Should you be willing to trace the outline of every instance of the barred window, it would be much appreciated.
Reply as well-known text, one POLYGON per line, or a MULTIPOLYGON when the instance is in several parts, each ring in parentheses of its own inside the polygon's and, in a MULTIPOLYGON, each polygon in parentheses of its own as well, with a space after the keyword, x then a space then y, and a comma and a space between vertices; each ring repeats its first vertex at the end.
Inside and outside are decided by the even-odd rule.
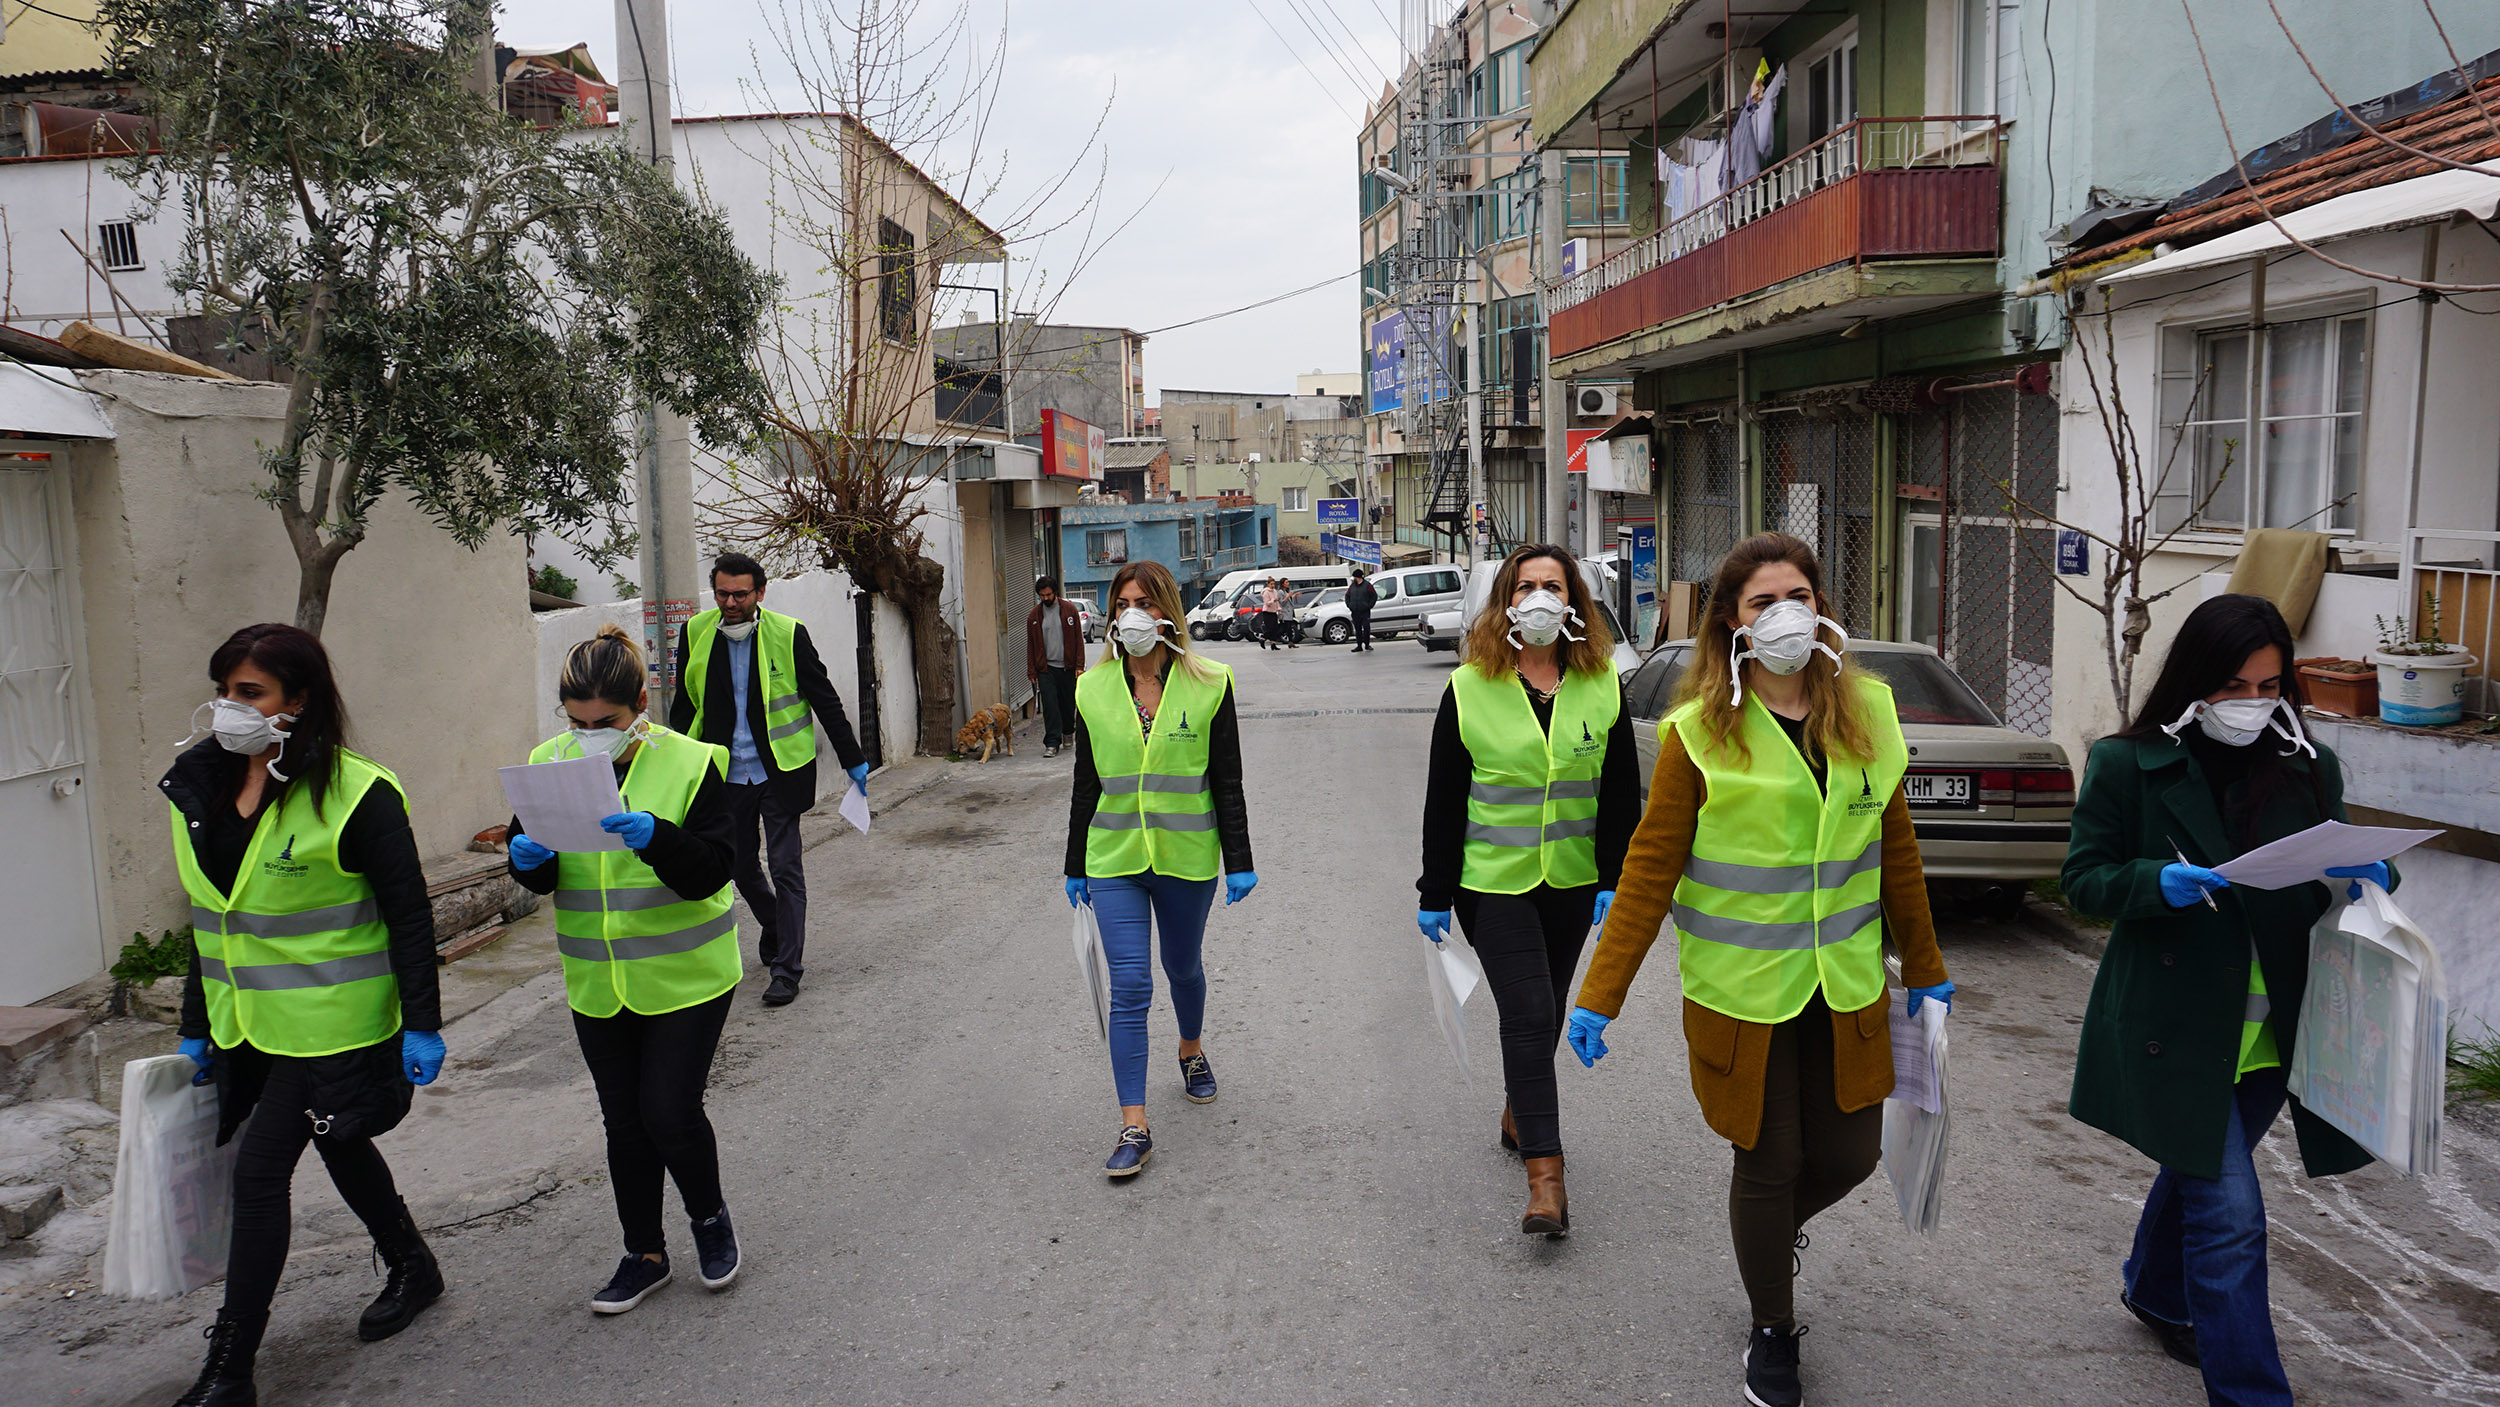
POLYGON ((878 293, 880 331, 887 339, 909 345, 917 340, 917 300, 914 262, 916 242, 910 230, 891 219, 880 219, 878 293))

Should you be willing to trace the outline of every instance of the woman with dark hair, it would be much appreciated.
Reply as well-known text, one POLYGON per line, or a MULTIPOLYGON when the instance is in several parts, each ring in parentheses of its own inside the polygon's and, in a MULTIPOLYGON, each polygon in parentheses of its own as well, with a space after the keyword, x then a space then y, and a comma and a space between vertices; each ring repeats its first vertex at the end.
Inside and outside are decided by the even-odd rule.
MULTIPOLYGON (((2260 845, 2343 815, 2341 773, 2333 753, 2305 738, 2291 633, 2273 603, 2254 595, 2225 595, 2199 603, 2179 629, 2145 704, 2127 728, 2093 746, 2076 803, 2062 886, 2078 910, 2115 920, 2085 1018, 2070 1105, 2072 1115, 2129 1143, 2159 1164, 2122 1272, 2121 1304, 2153 1330, 2171 1356, 2200 1367, 2213 1404, 2288 1404, 2292 1401, 2272 1326, 2266 1276, 2266 1219, 2251 1154, 2287 1101, 2285 1064, 2306 984, 2309 930, 2336 896, 2324 881, 2275 891, 2236 888, 2210 868, 2260 845)), ((2323 1177, 2362 1166, 2370 1155, 2293 1100, 2293 1124, 2308 1174, 2323 1177)), ((2327 870, 2357 897, 2361 879, 2392 889, 2393 870, 2378 864, 2327 870)))
POLYGON ((1177 582, 1162 564, 1148 560, 1125 565, 1111 582, 1105 654, 1077 682, 1076 766, 1065 856, 1064 890, 1071 905, 1089 905, 1097 914, 1111 993, 1108 1040, 1123 1128, 1104 1169, 1112 1179, 1136 1176, 1153 1152, 1143 1097, 1149 1056, 1145 1021, 1153 996, 1151 955, 1157 930, 1180 1038, 1177 1049, 1184 1096, 1192 1103, 1213 1103, 1219 1090, 1201 1039, 1207 982, 1200 953, 1220 871, 1227 905, 1246 899, 1257 883, 1250 846, 1231 670, 1189 647, 1177 582))
POLYGON ((532 750, 531 764, 596 756, 611 760, 624 810, 600 822, 625 848, 582 853, 550 851, 510 822, 509 869, 521 886, 554 897, 557 945, 577 1038, 593 1080, 605 1128, 610 1180, 626 1251, 610 1281, 590 1301, 594 1314, 626 1313, 672 1279, 661 1215, 664 1175, 674 1181, 689 1220, 702 1284, 717 1292, 737 1278, 741 1257, 722 1190, 716 1136, 703 1105, 706 1082, 742 966, 732 909, 733 823, 727 792, 728 750, 649 722, 644 656, 623 628, 611 624, 570 650, 559 679, 559 702, 569 727, 532 750))
POLYGON ((1879 1162, 1883 1101, 1894 1085, 1883 940, 1899 950, 1911 1014, 1954 993, 1937 948, 1912 821, 1901 786, 1908 755, 1889 689, 1848 665, 1812 548, 1787 534, 1763 533, 1739 543, 1720 566, 1676 705, 1663 720, 1647 810, 1623 863, 1621 890, 1569 1019, 1569 1040, 1585 1065, 1607 1053, 1602 1035, 1672 909, 1691 1078, 1704 1118, 1735 1150, 1728 1204, 1734 1252, 1752 1315, 1743 1390, 1759 1407, 1791 1407, 1802 1400, 1793 1290, 1808 1221, 1864 1182, 1879 1162))
POLYGON ((1506 1097, 1499 1141, 1523 1158, 1530 1192, 1520 1231, 1559 1239, 1570 1227, 1554 1063, 1570 981, 1593 922, 1603 922, 1639 811, 1638 756, 1611 659, 1612 641, 1576 561, 1560 547, 1539 545, 1517 548, 1502 564, 1466 639, 1466 660, 1449 678, 1434 726, 1424 806, 1418 924, 1426 938, 1442 943, 1455 917, 1482 964, 1499 1012, 1506 1097))
POLYGON ((400 784, 390 772, 345 746, 346 715, 321 641, 293 625, 261 624, 240 629, 213 653, 208 671, 217 695, 193 714, 193 738, 159 784, 170 805, 175 863, 191 906, 195 949, 183 999, 180 1048, 219 1089, 220 1145, 242 1130, 233 1178, 234 1211, 225 1300, 211 1329, 206 1366, 177 1407, 247 1407, 257 1400, 252 1370, 289 1244, 293 1171, 307 1143, 317 1149, 338 1191, 372 1236, 389 1278, 357 1325, 368 1342, 398 1333, 443 1292, 443 1279, 372 1139, 405 1117, 415 1084, 431 1083, 443 1064, 432 911, 400 784))

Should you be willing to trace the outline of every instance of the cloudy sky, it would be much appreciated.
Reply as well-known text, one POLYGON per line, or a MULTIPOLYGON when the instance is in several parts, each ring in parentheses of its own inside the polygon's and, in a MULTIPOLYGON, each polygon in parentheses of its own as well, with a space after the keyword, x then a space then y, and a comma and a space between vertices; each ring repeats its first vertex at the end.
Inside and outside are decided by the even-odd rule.
MULTIPOLYGON (((1110 159, 1102 203, 1107 215, 1140 212, 1063 291, 1053 320, 1154 329, 1223 311, 1352 271, 1358 265, 1354 139, 1363 107, 1395 65, 1394 0, 1025 0, 1006 11, 1006 60, 1000 104, 1009 193, 1032 189, 1079 154, 1106 100, 1111 106, 1101 139, 1110 159)), ((1296 372, 1354 370, 1361 348, 1355 278, 1276 305, 1151 337, 1145 353, 1149 397, 1163 387, 1289 391, 1296 372)), ((671 27, 680 116, 753 111, 752 83, 760 72, 780 88, 789 80, 756 0, 674 0, 671 27)), ((504 42, 532 46, 587 42, 606 74, 616 76, 614 0, 502 0, 498 30, 504 42)), ((1001 15, 999 0, 970 0, 976 27, 995 39, 1001 15)), ((1060 239, 1039 260, 1055 280, 1073 250, 1060 239)), ((836 5, 853 11, 861 0, 770 0, 776 6, 836 5)), ((1036 272, 1019 266, 1018 285, 1033 283, 1036 272)), ((952 0, 924 0, 942 12, 952 0)))

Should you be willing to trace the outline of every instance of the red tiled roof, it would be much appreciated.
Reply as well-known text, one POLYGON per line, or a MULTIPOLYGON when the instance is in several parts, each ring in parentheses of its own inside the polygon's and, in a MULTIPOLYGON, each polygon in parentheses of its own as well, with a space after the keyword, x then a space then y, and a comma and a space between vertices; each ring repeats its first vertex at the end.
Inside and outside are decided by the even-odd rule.
MULTIPOLYGON (((2342 195, 2448 169, 2362 133, 2343 144, 2259 178, 2255 183, 2165 216, 2128 236, 2070 254, 2062 263, 2072 266, 2096 262, 2128 251, 2160 244, 2189 245, 2266 220, 2260 201, 2277 216, 2342 195)), ((2500 159, 2500 77, 2493 77, 2440 103, 2377 125, 2386 136, 2426 152, 2470 164, 2500 159)))

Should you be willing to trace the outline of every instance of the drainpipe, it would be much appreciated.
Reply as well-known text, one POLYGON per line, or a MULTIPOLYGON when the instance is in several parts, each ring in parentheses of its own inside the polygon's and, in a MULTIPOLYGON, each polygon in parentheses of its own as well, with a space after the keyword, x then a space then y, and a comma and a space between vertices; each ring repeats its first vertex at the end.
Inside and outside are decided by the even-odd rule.
MULTIPOLYGON (((2411 533, 2418 524, 2425 432, 2429 360, 2432 332, 2432 315, 2439 295, 2428 288, 2417 290, 2418 336, 2414 406, 2410 433, 2409 472, 2398 575, 2408 620, 2418 609, 2418 589, 2416 583, 2416 545, 2411 533)), ((2442 222, 2425 225, 2421 282, 2435 282, 2442 222)))
POLYGON ((1738 465, 1743 503, 1742 521, 1748 535, 1764 532, 1766 525, 1763 486, 1760 475, 1760 459, 1756 446, 1757 427, 1745 413, 1750 401, 1749 365, 1747 351, 1741 348, 1736 351, 1736 397, 1738 465))

